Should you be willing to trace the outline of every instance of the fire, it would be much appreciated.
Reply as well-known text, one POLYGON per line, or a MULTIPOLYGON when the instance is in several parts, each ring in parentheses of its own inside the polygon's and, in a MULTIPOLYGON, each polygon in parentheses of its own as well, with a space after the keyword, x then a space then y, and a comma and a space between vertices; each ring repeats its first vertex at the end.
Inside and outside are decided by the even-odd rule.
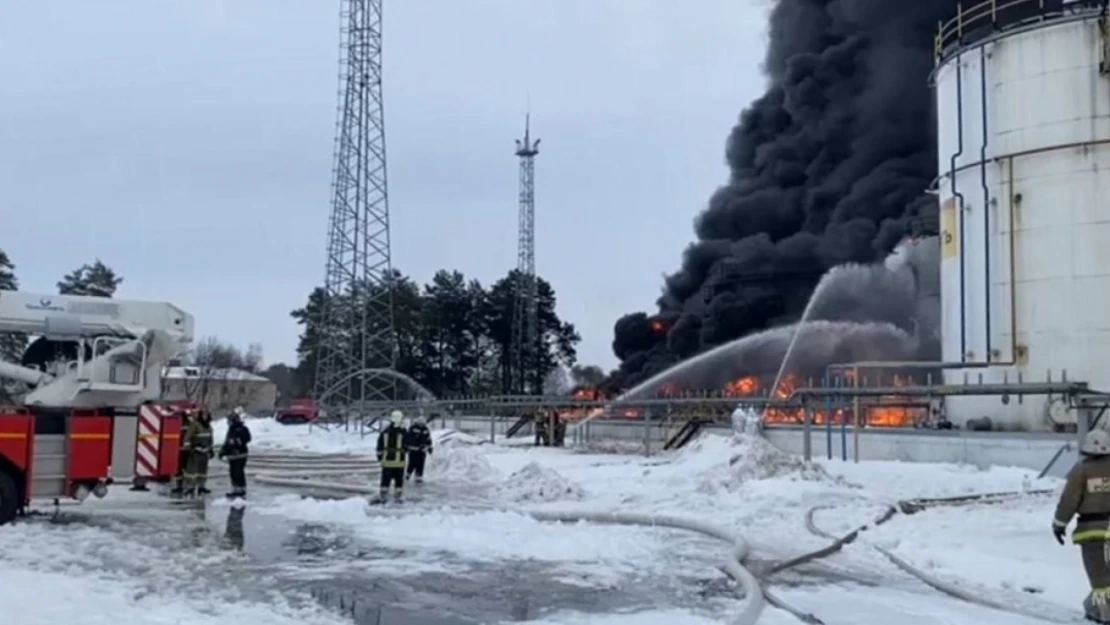
MULTIPOLYGON (((906 398, 898 396, 884 396, 877 399, 869 399, 860 407, 865 419, 862 424, 868 427, 910 427, 927 417, 928 408, 918 405, 906 405, 906 398)), ((799 386, 797 377, 791 373, 783 376, 777 387, 772 390, 765 389, 758 377, 749 375, 727 383, 722 390, 726 396, 737 397, 767 396, 786 401, 799 386)), ((804 424, 806 411, 800 407, 767 407, 763 412, 763 422, 769 424, 804 424)), ((852 410, 848 408, 816 407, 812 412, 812 422, 816 425, 835 424, 853 424, 852 410)), ((892 386, 904 386, 913 384, 912 379, 894 375, 892 386)), ((855 370, 844 370, 844 377, 855 382, 855 370)))
MULTIPOLYGON (((566 421, 576 421, 601 416, 604 412, 604 408, 596 407, 566 408, 558 411, 560 418, 566 421)), ((599 402, 604 401, 608 398, 601 389, 589 387, 580 387, 571 392, 571 399, 575 401, 590 402, 599 402)), ((627 408, 616 413, 620 416, 628 418, 636 418, 641 415, 638 410, 627 408)))
POLYGON ((572 399, 580 401, 599 401, 605 398, 600 389, 587 387, 583 387, 572 391, 571 395, 572 399))
POLYGON ((760 390, 759 380, 753 376, 748 376, 736 380, 732 382, 727 383, 723 389, 726 396, 731 396, 744 397, 753 395, 760 390))
POLYGON ((667 331, 667 327, 665 323, 658 319, 652 319, 650 322, 650 327, 653 333, 659 334, 663 333, 667 331))

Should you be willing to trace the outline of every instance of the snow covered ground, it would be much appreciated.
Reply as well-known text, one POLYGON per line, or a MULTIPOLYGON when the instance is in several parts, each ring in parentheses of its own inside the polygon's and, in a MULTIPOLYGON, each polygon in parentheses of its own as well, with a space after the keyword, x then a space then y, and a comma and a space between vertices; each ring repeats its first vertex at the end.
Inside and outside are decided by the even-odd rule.
MULTIPOLYGON (((1029 470, 897 463, 802 462, 770 448, 760 439, 705 435, 680 451, 652 456, 580 453, 439 431, 426 483, 404 506, 368 506, 363 498, 315 500, 288 493, 264 491, 253 497, 246 516, 246 554, 222 548, 218 534, 231 525, 227 504, 211 505, 203 522, 184 519, 199 512, 134 508, 141 527, 110 499, 80 507, 81 521, 65 525, 30 523, 0 530, 0 612, 26 614, 29 625, 62 619, 76 625, 123 621, 139 623, 351 623, 323 611, 295 591, 263 582, 276 571, 262 554, 290 551, 288 534, 308 532, 317 543, 311 571, 303 558, 276 556, 281 572, 305 580, 359 580, 405 605, 428 611, 449 599, 463 620, 433 622, 467 624, 519 620, 518 608, 538 625, 699 625, 723 622, 738 603, 714 564, 726 554, 723 544, 677 531, 652 528, 538 523, 520 510, 637 510, 702 518, 733 529, 751 541, 753 567, 798 556, 828 543, 806 530, 805 513, 817 505, 816 524, 837 536, 871 520, 891 503, 907 499, 1056 488, 1056 480, 1037 481, 1029 470), (75 599, 34 604, 33 588, 45 585, 75 599), (187 534, 173 528, 192 522, 187 534)), ((1076 617, 1087 586, 1076 548, 1057 546, 1049 531, 1053 497, 1029 495, 1001 503, 931 509, 912 515, 898 515, 831 558, 776 575, 771 588, 785 601, 834 625, 1044 623, 1076 617), (879 545, 946 581, 1045 616, 1041 619, 1000 612, 948 598, 897 569, 871 545, 879 545)), ((258 452, 372 453, 375 436, 250 420, 258 452)), ((784 611, 769 608, 760 622, 770 625, 798 622, 784 611)))
POLYGON ((305 595, 298 602, 263 580, 250 579, 249 563, 240 553, 222 549, 218 540, 194 524, 193 531, 176 530, 189 524, 189 510, 174 510, 152 515, 147 511, 137 510, 143 520, 138 524, 111 517, 84 518, 84 511, 69 523, 26 522, 0 528, 0 609, 4 622, 22 625, 104 625, 123 623, 158 625, 241 625, 248 622, 296 625, 338 625, 350 622, 324 609, 305 595))
MULTIPOLYGON (((430 461, 431 480, 468 487, 483 486, 486 497, 503 510, 479 511, 451 507, 450 498, 406 509, 397 522, 366 523, 375 514, 358 498, 324 503, 285 495, 265 504, 272 512, 300 519, 350 525, 365 540, 410 549, 401 569, 413 573, 444 567, 444 561, 495 563, 535 560, 584 585, 610 584, 617 588, 631 576, 708 577, 721 545, 668 530, 578 525, 542 525, 511 509, 621 509, 697 516, 731 527, 751 540, 755 560, 778 561, 821 547, 828 542, 806 531, 805 512, 815 506, 834 506, 816 513, 817 524, 839 535, 873 519, 889 504, 901 500, 1056 488, 1056 480, 1039 481, 1025 469, 878 462, 852 463, 821 461, 808 465, 769 448, 758 440, 706 435, 679 452, 651 457, 576 453, 572 450, 524 447, 519 443, 490 445, 484 438, 442 431, 436 435, 451 437, 430 461)), ((872 531, 841 554, 791 575, 778 594, 787 600, 832 622, 870 623, 899 618, 921 623, 1046 622, 972 606, 943 596, 902 573, 868 544, 877 544, 937 576, 1047 616, 1073 617, 1087 589, 1076 548, 1057 546, 1048 530, 1053 498, 1031 495, 1005 503, 930 510, 914 515, 902 515, 872 531)), ((267 425, 261 431, 279 447, 326 452, 368 453, 374 438, 267 425)), ((718 596, 701 610, 690 611, 687 622, 660 611, 663 621, 696 623, 728 613, 728 600, 718 596)), ((554 622, 609 623, 600 617, 562 612, 548 617, 554 622)), ((765 622, 789 617, 771 611, 765 622)), ((644 623, 648 613, 627 617, 644 623)))

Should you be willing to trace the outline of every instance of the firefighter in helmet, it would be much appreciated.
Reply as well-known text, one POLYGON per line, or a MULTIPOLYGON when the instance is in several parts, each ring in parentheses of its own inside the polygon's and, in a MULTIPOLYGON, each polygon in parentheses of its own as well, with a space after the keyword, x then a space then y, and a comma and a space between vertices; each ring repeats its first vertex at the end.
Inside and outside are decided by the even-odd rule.
POLYGON ((177 469, 174 482, 174 486, 170 492, 171 496, 178 497, 182 495, 184 491, 184 475, 185 467, 188 461, 189 453, 187 447, 188 438, 187 434, 195 418, 195 411, 191 408, 186 408, 183 412, 183 418, 180 433, 178 437, 178 460, 177 469))
POLYGON ((213 436, 211 424, 211 415, 206 409, 202 408, 197 411, 196 417, 190 422, 185 434, 186 463, 183 472, 183 494, 187 496, 207 495, 211 492, 207 487, 207 476, 209 460, 215 455, 213 447, 213 436))
POLYGON ((548 421, 545 414, 542 409, 537 408, 533 414, 534 442, 534 446, 549 445, 548 421))
POLYGON ((246 498, 246 481, 245 468, 247 464, 249 451, 248 447, 251 440, 251 432, 242 419, 245 410, 240 406, 227 416, 228 429, 219 453, 220 458, 226 460, 229 466, 231 489, 227 494, 227 498, 246 498))
POLYGON ((416 416, 407 431, 407 445, 408 453, 406 475, 406 479, 411 479, 415 474, 415 481, 418 485, 423 482, 424 469, 427 457, 433 453, 433 442, 429 429, 422 416, 416 416))
POLYGON ((1053 533, 1057 541, 1063 546, 1067 526, 1073 517, 1078 517, 1070 540, 1080 547, 1081 557, 1092 590, 1084 600, 1084 609, 1088 620, 1100 623, 1110 623, 1110 432, 1102 429, 1089 431, 1080 445, 1081 458, 1070 471, 1056 509, 1053 524, 1053 533))
POLYGON ((381 431, 377 440, 376 453, 381 469, 379 502, 385 502, 388 498, 390 488, 392 484, 395 501, 400 502, 402 497, 406 466, 407 432, 403 426, 404 414, 399 410, 394 410, 390 415, 388 426, 381 431))

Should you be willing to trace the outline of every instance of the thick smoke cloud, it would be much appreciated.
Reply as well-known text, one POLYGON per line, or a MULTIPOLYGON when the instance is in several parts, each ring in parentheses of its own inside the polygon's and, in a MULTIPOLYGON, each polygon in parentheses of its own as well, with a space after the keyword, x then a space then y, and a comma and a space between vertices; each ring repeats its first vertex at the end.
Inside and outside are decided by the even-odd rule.
MULTIPOLYGON (((633 313, 616 321, 613 350, 622 363, 611 383, 624 389, 683 359, 735 338, 798 320, 816 284, 828 269, 844 263, 873 263, 884 258, 906 234, 934 234, 936 226, 936 202, 922 194, 936 176, 935 135, 928 75, 933 66, 933 35, 938 20, 954 14, 956 0, 776 0, 770 15, 770 44, 764 63, 769 90, 742 113, 727 142, 726 160, 731 172, 729 182, 714 193, 695 223, 697 241, 685 251, 681 269, 666 279, 657 314, 633 313)), ((891 310, 870 321, 885 321, 921 339, 906 311, 891 310)), ((842 319, 847 294, 826 302, 819 319, 842 319)), ((915 307, 919 296, 906 294, 902 306, 915 307)), ((855 321, 869 307, 856 306, 855 321)))

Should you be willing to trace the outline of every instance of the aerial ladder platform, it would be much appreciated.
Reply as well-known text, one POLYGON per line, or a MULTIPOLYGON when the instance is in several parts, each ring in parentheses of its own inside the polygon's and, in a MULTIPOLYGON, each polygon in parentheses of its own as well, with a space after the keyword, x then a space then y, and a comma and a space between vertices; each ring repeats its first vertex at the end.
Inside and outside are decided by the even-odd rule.
POLYGON ((0 405, 0 525, 10 521, 34 499, 59 500, 65 498, 82 500, 90 494, 103 498, 112 483, 125 481, 136 485, 169 480, 176 474, 183 416, 181 407, 160 403, 162 371, 170 359, 179 355, 194 338, 193 316, 169 303, 119 300, 85 296, 36 294, 17 291, 0 291, 0 333, 21 333, 33 338, 18 363, 0 360, 0 382, 16 400, 13 406, 0 405))

